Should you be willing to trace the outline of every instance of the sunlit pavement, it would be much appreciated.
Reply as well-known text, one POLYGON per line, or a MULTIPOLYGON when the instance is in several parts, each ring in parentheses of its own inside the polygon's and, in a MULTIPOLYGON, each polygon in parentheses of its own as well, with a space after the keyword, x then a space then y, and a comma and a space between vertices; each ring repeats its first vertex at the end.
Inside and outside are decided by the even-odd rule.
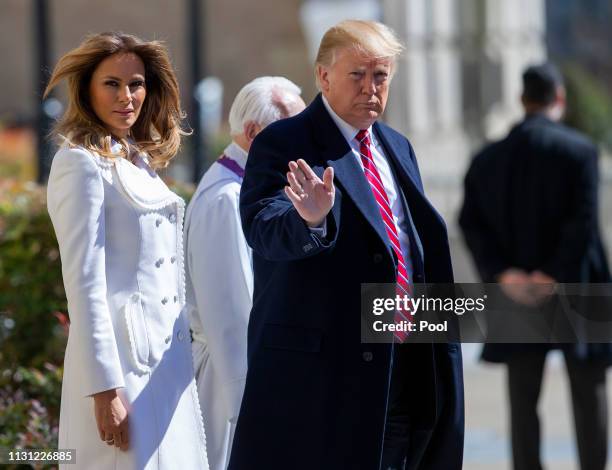
MULTIPOLYGON (((476 361, 481 345, 463 345, 466 413, 466 424, 464 470, 511 470, 505 379, 506 381, 505 366, 501 365, 487 364, 476 361)), ((547 470, 578 470, 569 387, 562 355, 550 354, 547 361, 540 403, 540 411, 543 452, 543 462, 547 470)), ((608 394, 612 405, 611 383, 612 375, 608 375, 608 394)), ((612 470, 612 464, 607 466, 612 470)))

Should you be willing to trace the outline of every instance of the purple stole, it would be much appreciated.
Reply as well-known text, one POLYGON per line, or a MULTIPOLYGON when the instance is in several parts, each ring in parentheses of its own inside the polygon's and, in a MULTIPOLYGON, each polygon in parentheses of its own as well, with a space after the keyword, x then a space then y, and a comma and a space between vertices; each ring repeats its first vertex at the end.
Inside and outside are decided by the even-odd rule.
POLYGON ((224 154, 217 160, 217 162, 231 171, 241 179, 243 179, 245 172, 243 168, 241 168, 239 164, 233 159, 224 154))

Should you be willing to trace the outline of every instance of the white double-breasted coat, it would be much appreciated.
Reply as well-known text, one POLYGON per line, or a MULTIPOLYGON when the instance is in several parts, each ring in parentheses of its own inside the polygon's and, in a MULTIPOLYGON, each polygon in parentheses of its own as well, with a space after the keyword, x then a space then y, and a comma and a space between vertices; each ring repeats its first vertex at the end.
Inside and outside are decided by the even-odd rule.
MULTIPOLYGON (((207 452, 211 470, 225 470, 229 462, 233 438, 245 384, 247 367, 247 329, 253 293, 252 252, 242 232, 239 210, 239 198, 242 179, 240 175, 216 161, 204 175, 188 207, 185 222, 185 238, 187 273, 187 305, 191 313, 191 325, 194 339, 193 344, 194 364, 207 437, 207 452)), ((243 169, 247 159, 247 153, 233 142, 223 152, 243 169)))
POLYGON ((182 228, 184 201, 169 190, 148 164, 145 155, 136 155, 133 163, 123 158, 106 159, 79 147, 63 146, 54 157, 48 185, 48 208, 59 243, 63 277, 71 323, 65 358, 60 417, 59 448, 76 449, 76 468, 115 469, 208 469, 205 445, 205 436, 194 379, 188 319, 184 307, 185 290, 183 261, 182 228), (92 394, 117 387, 129 413, 130 450, 124 452, 101 441, 95 421, 92 394))

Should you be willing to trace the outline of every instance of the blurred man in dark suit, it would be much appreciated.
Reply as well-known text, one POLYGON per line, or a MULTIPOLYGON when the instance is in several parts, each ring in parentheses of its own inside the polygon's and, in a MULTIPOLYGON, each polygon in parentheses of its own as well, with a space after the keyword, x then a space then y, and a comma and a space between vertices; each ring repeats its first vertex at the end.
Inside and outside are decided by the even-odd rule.
MULTIPOLYGON (((486 146, 474 159, 465 178, 465 197, 459 223, 483 282, 499 283, 503 286, 525 286, 546 283, 585 283, 610 282, 610 274, 600 235, 598 219, 598 195, 597 149, 587 137, 558 123, 565 110, 565 90, 560 73, 552 64, 529 67, 523 74, 523 102, 525 117, 504 139, 486 146)), ((607 456, 607 431, 606 368, 612 356, 609 345, 593 344, 562 345, 570 381, 581 470, 604 470, 607 456)), ((540 435, 537 407, 545 360, 550 345, 486 344, 483 353, 483 360, 507 363, 514 469, 519 470, 537 470, 542 468, 539 455, 540 435)), ((520 290, 514 290, 516 302, 529 304, 530 299, 520 299, 520 290)))

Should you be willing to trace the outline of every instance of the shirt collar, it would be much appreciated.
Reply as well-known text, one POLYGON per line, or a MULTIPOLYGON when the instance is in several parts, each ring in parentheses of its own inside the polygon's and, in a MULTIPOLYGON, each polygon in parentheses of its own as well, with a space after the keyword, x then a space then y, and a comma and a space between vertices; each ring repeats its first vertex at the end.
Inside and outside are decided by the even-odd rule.
POLYGON ((224 150, 224 154, 228 157, 236 161, 242 169, 244 169, 247 161, 248 156, 247 152, 243 149, 236 143, 232 141, 224 150))
MULTIPOLYGON (((355 138, 359 130, 348 123, 338 116, 334 111, 331 106, 328 102, 326 98, 322 95, 322 100, 328 112, 347 142, 352 146, 355 144, 355 138)), ((372 139, 372 126, 367 129, 372 139)))

